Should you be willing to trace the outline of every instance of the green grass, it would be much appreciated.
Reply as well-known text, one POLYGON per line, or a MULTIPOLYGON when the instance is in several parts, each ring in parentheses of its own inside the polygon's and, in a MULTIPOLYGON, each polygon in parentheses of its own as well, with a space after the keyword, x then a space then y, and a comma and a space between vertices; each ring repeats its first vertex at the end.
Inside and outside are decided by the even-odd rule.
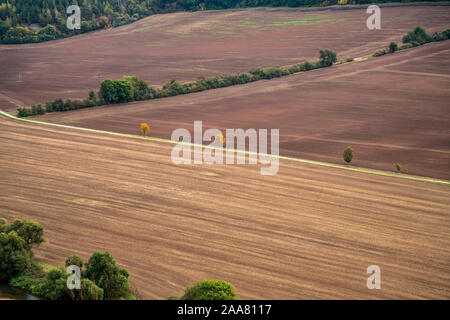
POLYGON ((271 24, 273 26, 283 27, 286 26, 291 26, 310 25, 326 23, 333 23, 346 21, 348 19, 342 18, 337 19, 335 18, 327 18, 328 15, 322 15, 324 14, 320 15, 317 15, 309 17, 284 21, 278 21, 271 24))

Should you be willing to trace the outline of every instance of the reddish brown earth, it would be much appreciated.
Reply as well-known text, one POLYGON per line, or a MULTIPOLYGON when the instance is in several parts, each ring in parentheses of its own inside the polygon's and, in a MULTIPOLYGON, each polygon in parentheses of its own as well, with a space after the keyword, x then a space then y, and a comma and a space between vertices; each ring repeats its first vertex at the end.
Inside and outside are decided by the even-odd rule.
POLYGON ((350 10, 330 10, 305 12, 298 9, 257 9, 165 14, 152 16, 129 25, 61 40, 37 44, 15 45, 0 45, 0 108, 15 111, 17 105, 29 105, 57 98, 85 98, 89 90, 98 88, 101 81, 106 78, 120 78, 124 75, 136 75, 154 85, 160 85, 173 78, 182 81, 193 80, 200 76, 209 76, 246 71, 251 68, 278 65, 287 65, 306 60, 316 60, 320 49, 328 48, 336 51, 341 58, 362 56, 387 46, 390 41, 400 41, 406 31, 421 24, 431 32, 449 28, 450 6, 424 7, 404 7, 382 8, 382 29, 373 31, 366 29, 367 14, 364 9, 350 10))
POLYGON ((172 131, 178 128, 192 129, 194 120, 202 120, 205 128, 280 128, 280 154, 285 155, 337 163, 342 163, 342 152, 350 144, 356 153, 352 164, 360 166, 386 170, 395 170, 395 162, 401 163, 403 172, 431 177, 450 179, 450 40, 423 46, 380 57, 275 79, 169 98, 120 105, 99 107, 69 112, 49 114, 37 118, 46 121, 111 131, 138 134, 140 122, 147 122, 151 126, 150 135, 170 139, 172 131))
POLYGON ((208 279, 222 279, 232 282, 241 299, 450 299, 450 188, 446 186, 372 175, 281 160, 279 174, 272 176, 261 176, 257 166, 244 165, 193 165, 175 166, 170 159, 171 145, 136 139, 96 134, 17 122, 0 117, 0 216, 10 221, 16 218, 28 218, 43 224, 47 241, 35 250, 37 259, 52 265, 62 266, 66 256, 77 252, 85 260, 96 250, 109 250, 121 266, 129 269, 131 284, 146 298, 166 299, 169 295, 182 295, 184 288, 196 281, 208 279), (381 290, 367 290, 366 285, 366 267, 374 264, 381 267, 381 290))

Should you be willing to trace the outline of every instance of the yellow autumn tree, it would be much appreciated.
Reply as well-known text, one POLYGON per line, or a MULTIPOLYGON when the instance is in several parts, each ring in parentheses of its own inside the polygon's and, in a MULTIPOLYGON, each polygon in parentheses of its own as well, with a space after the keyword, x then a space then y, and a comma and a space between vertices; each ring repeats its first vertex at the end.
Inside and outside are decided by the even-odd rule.
POLYGON ((221 143, 222 145, 224 144, 226 140, 224 136, 223 135, 219 133, 219 135, 218 133, 215 137, 215 139, 221 143))
POLYGON ((145 136, 150 129, 149 125, 146 123, 141 123, 141 133, 145 136))

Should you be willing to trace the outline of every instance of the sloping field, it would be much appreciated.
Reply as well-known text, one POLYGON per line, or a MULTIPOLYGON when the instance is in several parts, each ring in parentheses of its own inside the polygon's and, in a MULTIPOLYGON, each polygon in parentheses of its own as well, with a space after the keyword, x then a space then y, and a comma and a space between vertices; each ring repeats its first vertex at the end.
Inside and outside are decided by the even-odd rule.
POLYGON ((341 58, 365 55, 385 46, 391 41, 400 41, 405 32, 418 25, 423 25, 429 32, 441 31, 449 26, 450 6, 403 7, 382 8, 382 29, 373 31, 366 29, 366 9, 306 11, 299 9, 256 9, 216 11, 155 15, 129 25, 61 40, 37 44, 15 45, 0 45, 0 105, 13 111, 22 104, 40 103, 57 98, 85 98, 89 90, 98 88, 101 81, 106 78, 120 78, 124 75, 135 75, 154 85, 160 85, 172 79, 183 81, 194 80, 200 76, 209 76, 246 71, 251 68, 278 65, 287 65, 305 60, 316 60, 320 49, 328 48, 336 51, 341 58))
POLYGON ((280 128, 280 155, 290 156, 342 164, 342 152, 349 144, 355 151, 354 164, 358 166, 394 171, 396 162, 401 163, 403 172, 430 177, 450 179, 450 40, 403 51, 389 55, 275 79, 169 98, 112 106, 108 106, 40 116, 39 120, 118 132, 138 134, 140 122, 147 122, 151 125, 150 135, 170 139, 172 131, 178 128, 192 129, 194 120, 202 120, 204 128, 256 128, 280 128))
POLYGON ((260 176, 258 166, 205 166, 175 166, 170 160, 170 145, 130 138, 124 138, 21 123, 0 118, 0 216, 8 219, 27 218, 40 222, 45 228, 48 241, 36 250, 38 259, 54 265, 62 265, 67 254, 78 253, 85 259, 95 250, 110 250, 119 263, 130 271, 132 284, 147 298, 165 299, 170 295, 181 295, 186 286, 203 279, 224 279, 234 284, 239 295, 242 299, 375 298, 450 298, 450 187, 281 161, 278 176, 260 176), (373 264, 381 266, 382 290, 367 290, 366 285, 366 268, 373 264))

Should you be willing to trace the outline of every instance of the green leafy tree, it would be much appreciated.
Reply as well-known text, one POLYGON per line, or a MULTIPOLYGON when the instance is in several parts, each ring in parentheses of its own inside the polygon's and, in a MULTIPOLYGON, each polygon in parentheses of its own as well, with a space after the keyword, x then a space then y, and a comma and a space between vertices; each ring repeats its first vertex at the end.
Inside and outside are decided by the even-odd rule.
POLYGON ((68 274, 63 269, 59 268, 54 268, 47 273, 43 279, 39 284, 41 293, 43 297, 48 299, 55 300, 63 300, 70 299, 69 289, 67 287, 67 282, 68 274))
POLYGON ((0 232, 4 232, 6 229, 6 225, 7 227, 6 223, 7 223, 6 219, 2 218, 0 218, 0 232))
POLYGON ((100 89, 100 93, 105 102, 110 103, 122 103, 132 101, 133 97, 133 88, 130 82, 126 80, 115 80, 105 79, 101 84, 100 89))
POLYGON ((92 281, 88 279, 82 279, 81 282, 80 289, 76 297, 80 299, 81 300, 101 300, 103 299, 104 291, 103 289, 99 287, 92 281))
POLYGON ((65 262, 65 266, 67 267, 72 265, 76 265, 77 266, 81 269, 83 266, 83 262, 81 258, 76 254, 74 254, 66 258, 65 262))
MULTIPOLYGON (((17 274, 21 273, 28 269, 31 265, 31 252, 28 247, 24 239, 20 237, 16 231, 11 231, 7 232, 0 232, 0 280, 7 280, 13 276, 17 274)), ((1 228, 4 230, 6 229, 4 223, 1 228)))
POLYGON ((320 65, 324 67, 333 65, 337 60, 337 56, 336 53, 330 50, 326 49, 327 50, 320 50, 320 59, 319 61, 320 65))
POLYGON ((129 274, 127 270, 119 267, 112 256, 109 252, 95 252, 88 261, 86 265, 85 277, 95 282, 96 285, 103 289, 105 299, 117 299, 123 294, 129 292, 129 285, 128 280, 129 274))
POLYGON ((102 16, 101 18, 100 16, 99 22, 99 24, 98 22, 100 28, 107 28, 109 24, 108 18, 106 16, 102 16))
POLYGON ((43 28, 38 32, 38 36, 39 40, 44 41, 53 40, 58 38, 59 36, 58 32, 54 26, 52 25, 47 25, 47 26, 43 28))
POLYGON ((7 24, 2 21, 0 21, 0 39, 3 38, 3 37, 10 28, 11 27, 7 25, 7 24))
POLYGON ((15 27, 13 27, 7 30, 3 38, 4 39, 6 43, 21 43, 29 41, 31 34, 30 30, 27 28, 19 26, 15 27))
POLYGON ((395 42, 391 42, 389 46, 389 52, 392 53, 396 52, 398 50, 398 46, 395 42))
POLYGON ((81 32, 84 33, 85 33, 91 30, 90 24, 86 21, 82 21, 81 24, 81 32))
POLYGON ((424 28, 420 26, 417 26, 416 28, 411 31, 408 32, 403 38, 403 43, 412 43, 414 47, 415 46, 424 44, 431 41, 432 39, 430 35, 428 35, 424 28))
POLYGON ((352 161, 353 157, 353 149, 350 147, 348 147, 344 150, 343 157, 346 163, 350 163, 352 161))
POLYGON ((127 81, 132 84, 131 85, 133 89, 133 100, 137 101, 146 99, 150 93, 150 89, 147 83, 144 81, 135 76, 125 76, 124 75, 123 80, 127 81))
POLYGON ((235 291, 233 286, 229 283, 225 281, 221 280, 208 280, 195 283, 193 286, 187 287, 184 294, 181 298, 181 300, 235 300, 237 299, 235 291))
POLYGON ((6 232, 16 231, 19 236, 24 240, 26 244, 30 249, 32 245, 38 245, 46 240, 43 237, 44 231, 40 224, 35 222, 24 219, 16 219, 13 223, 6 227, 6 232))
POLYGON ((162 90, 168 94, 166 95, 173 96, 184 93, 183 88, 183 86, 179 82, 175 80, 172 80, 163 85, 165 86, 163 86, 162 90))

